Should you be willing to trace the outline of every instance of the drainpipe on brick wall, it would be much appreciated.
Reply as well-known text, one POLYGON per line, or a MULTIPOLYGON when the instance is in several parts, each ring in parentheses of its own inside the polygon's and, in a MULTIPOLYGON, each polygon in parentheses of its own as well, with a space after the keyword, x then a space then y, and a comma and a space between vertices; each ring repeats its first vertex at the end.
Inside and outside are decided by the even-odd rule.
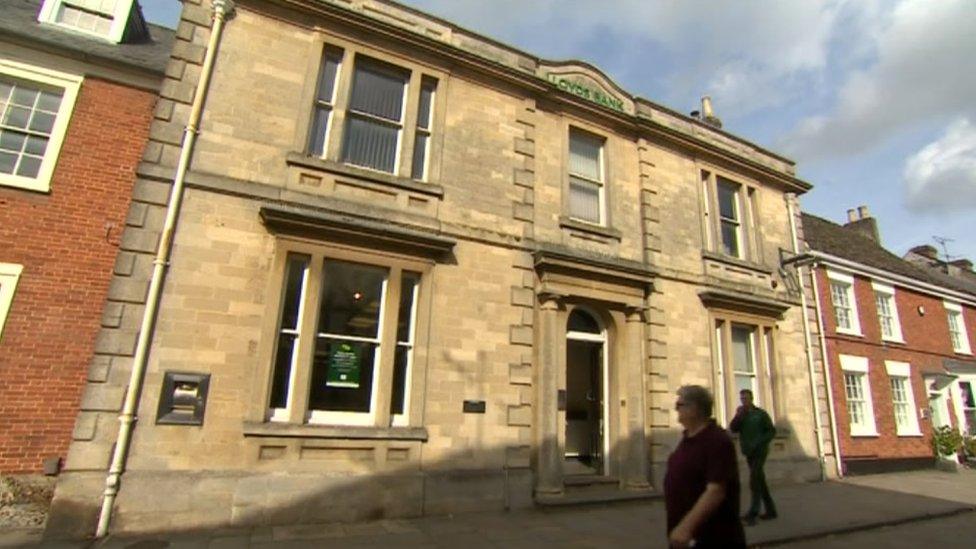
POLYGON ((202 68, 202 72, 194 96, 189 120, 184 132, 182 145, 176 173, 168 202, 166 217, 158 246, 144 314, 142 319, 139 336, 120 421, 120 427, 105 485, 105 491, 95 537, 100 538, 107 534, 114 502, 119 491, 120 479, 125 466, 130 439, 136 418, 136 413, 149 352, 151 337, 155 322, 178 213, 183 193, 185 177, 196 138, 204 100, 208 89, 216 51, 226 19, 233 9, 233 0, 213 0, 214 21, 202 68))
POLYGON ((815 302, 815 311, 817 316, 822 362, 824 366, 824 373, 828 406, 828 415, 830 419, 831 435, 838 478, 842 478, 844 475, 840 445, 838 435, 837 423, 832 390, 832 383, 825 338, 823 318, 821 314, 820 303, 820 296, 816 274, 818 263, 814 262, 810 267, 811 279, 815 302))
MULTIPOLYGON (((814 425, 821 473, 821 480, 827 480, 826 464, 819 404, 816 386, 816 379, 808 315, 808 307, 803 279, 803 268, 800 264, 796 266, 799 281, 802 312, 802 321, 812 400, 815 421, 814 425)), ((801 253, 798 239, 793 202, 796 196, 792 193, 786 193, 786 203, 790 228, 793 251, 796 255, 801 253)))

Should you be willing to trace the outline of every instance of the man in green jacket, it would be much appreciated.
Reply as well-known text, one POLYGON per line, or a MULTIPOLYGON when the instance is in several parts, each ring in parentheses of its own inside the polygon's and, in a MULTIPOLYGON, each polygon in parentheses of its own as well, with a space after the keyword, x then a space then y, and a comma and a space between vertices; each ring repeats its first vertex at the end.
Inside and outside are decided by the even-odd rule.
POLYGON ((730 424, 730 430, 735 433, 739 433, 740 448, 748 463, 750 474, 751 505, 748 512, 743 518, 747 525, 755 525, 757 517, 765 520, 777 518, 777 513, 767 485, 763 468, 768 454, 769 446, 775 435, 776 431, 767 412, 753 404, 753 392, 744 388, 740 393, 741 404, 730 424), (766 512, 760 515, 760 501, 766 512))

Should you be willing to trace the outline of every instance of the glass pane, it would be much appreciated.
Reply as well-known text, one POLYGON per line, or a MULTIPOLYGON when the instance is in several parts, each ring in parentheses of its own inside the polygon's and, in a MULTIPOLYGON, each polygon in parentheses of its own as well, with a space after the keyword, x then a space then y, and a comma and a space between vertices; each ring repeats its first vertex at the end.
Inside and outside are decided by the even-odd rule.
POLYGON ((284 295, 280 330, 294 330, 298 328, 300 306, 302 300, 305 281, 305 274, 307 270, 309 260, 306 256, 289 255, 288 260, 285 283, 285 295, 284 295))
POLYGON ((733 220, 738 220, 736 201, 738 186, 728 182, 720 177, 717 187, 718 201, 719 209, 721 217, 733 220))
POLYGON ((19 153, 22 149, 26 138, 25 134, 9 130, 0 131, 0 149, 7 151, 13 151, 19 153))
POLYGON ((30 109, 11 105, 8 108, 3 121, 3 124, 9 126, 19 128, 26 128, 27 126, 30 115, 30 109))
POLYGON ((407 76, 404 72, 392 67, 373 61, 357 61, 355 71, 350 108, 356 111, 366 113, 392 121, 400 122, 401 118, 404 92, 407 76))
POLYGON ((963 405, 968 408, 972 408, 976 407, 976 396, 975 396, 970 382, 960 382, 960 386, 962 397, 963 405))
POLYGON ((570 189, 569 204, 571 217, 588 221, 595 223, 599 223, 601 219, 600 210, 600 191, 597 185, 587 182, 571 178, 570 183, 570 189))
POLYGON ((371 338, 378 338, 378 333, 384 284, 388 273, 387 269, 335 260, 326 260, 323 276, 323 287, 318 332, 323 333, 371 338))
POLYGON ((39 93, 38 91, 20 86, 17 86, 14 90, 11 98, 11 102, 16 105, 24 106, 32 109, 39 93))
POLYGON ((754 378, 751 375, 735 374, 736 396, 743 390, 749 390, 753 392, 754 396, 756 392, 753 382, 754 378))
POLYGON ((393 173, 395 168, 399 129, 376 122, 363 119, 350 115, 347 124, 344 148, 344 161, 353 164, 393 173))
MULTIPOLYGON (((42 90, 40 98, 37 104, 37 109, 54 113, 58 111, 61 102, 62 94, 42 90)), ((0 93, 0 97, 2 97, 2 93, 0 93)))
POLYGON ((417 126, 424 129, 429 129, 431 122, 431 109, 433 96, 436 86, 436 81, 428 78, 424 78, 422 84, 418 108, 418 113, 417 126))
POLYGON ((331 103, 333 100, 335 84, 339 66, 342 56, 342 50, 329 48, 324 52, 319 81, 318 86, 318 100, 331 103))
POLYGON ((23 156, 17 170, 17 175, 25 177, 37 177, 42 161, 41 157, 23 156))
POLYGON ((13 84, 8 82, 0 81, 0 103, 5 103, 7 100, 13 89, 13 84))
POLYGON ((32 131, 40 132, 50 134, 53 128, 55 120, 55 115, 53 114, 38 111, 34 113, 29 126, 32 131))
POLYGON ((16 164, 17 160, 17 156, 12 154, 4 153, 0 153, 0 173, 5 173, 10 174, 14 171, 16 164))
POLYGON ((748 328, 733 326, 731 330, 731 338, 733 367, 736 372, 746 372, 755 373, 752 339, 753 330, 748 328))
POLYGON ((721 232, 723 248, 725 254, 737 257, 739 256, 738 229, 737 225, 723 220, 721 223, 721 232))
POLYGON ((600 170, 600 153, 604 140, 575 131, 570 131, 570 148, 569 169, 570 173, 584 177, 591 180, 602 181, 600 170))
POLYGON ((297 337, 291 334, 280 334, 278 342, 274 367, 271 394, 269 408, 286 408, 294 353, 296 352, 295 345, 297 337))
POLYGON ((401 291, 397 325, 397 342, 413 343, 413 331, 412 329, 415 292, 418 285, 420 277, 419 273, 409 272, 403 272, 401 279, 401 291))
POLYGON ((603 333, 599 325, 593 317, 584 311, 576 308, 570 315, 567 327, 568 331, 597 334, 603 333))
POLYGON ((406 386, 409 354, 411 350, 408 346, 398 345, 396 349, 394 360, 393 383, 391 401, 391 414, 403 414, 406 386))
POLYGON ((418 180, 424 179, 425 165, 428 137, 427 135, 417 131, 414 147, 412 165, 412 178, 418 180))
POLYGON ((312 126, 310 131, 308 152, 313 155, 318 156, 323 156, 325 147, 325 139, 331 112, 330 108, 324 107, 315 109, 312 126))
POLYGON ((24 151, 28 154, 43 156, 45 152, 48 141, 46 138, 35 136, 29 136, 27 139, 27 143, 24 151))
POLYGON ((373 343, 329 339, 319 337, 316 343, 309 399, 309 409, 316 410, 369 413, 370 409, 376 347, 373 343))

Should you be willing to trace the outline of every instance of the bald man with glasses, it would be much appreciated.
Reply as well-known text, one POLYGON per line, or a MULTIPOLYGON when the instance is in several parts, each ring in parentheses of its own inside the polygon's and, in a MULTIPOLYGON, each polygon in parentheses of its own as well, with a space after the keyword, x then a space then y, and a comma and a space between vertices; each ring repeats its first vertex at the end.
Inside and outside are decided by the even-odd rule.
POLYGON ((735 449, 729 434, 712 419, 713 398, 706 388, 694 385, 680 387, 675 405, 679 422, 684 428, 682 439, 669 458, 664 484, 668 536, 670 547, 705 549, 713 547, 742 548, 746 546, 745 533, 739 518, 740 487, 735 449))

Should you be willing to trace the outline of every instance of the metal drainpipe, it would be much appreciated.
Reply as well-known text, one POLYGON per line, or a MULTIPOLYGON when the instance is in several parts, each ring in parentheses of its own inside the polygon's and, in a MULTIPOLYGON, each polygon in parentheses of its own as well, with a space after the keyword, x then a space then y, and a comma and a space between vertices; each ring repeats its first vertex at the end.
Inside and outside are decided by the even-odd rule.
POLYGON ((215 54, 227 15, 233 10, 233 0, 213 0, 214 23, 203 63, 201 76, 196 89, 188 123, 184 131, 183 141, 177 169, 170 195, 163 229, 157 251, 144 314, 142 320, 132 368, 120 421, 119 431, 106 481, 104 495, 95 536, 99 539, 107 534, 113 506, 119 490, 120 478, 125 466, 130 439, 136 418, 136 413, 150 346, 151 336, 155 321, 178 212, 182 197, 185 178, 197 133, 204 100, 212 73, 215 54))
MULTIPOLYGON (((814 415, 817 447, 821 473, 821 480, 827 480, 826 465, 819 405, 816 384, 816 380, 808 318, 808 308, 803 279, 803 267, 797 264, 797 270, 800 288, 802 315, 802 320, 806 354, 810 381, 811 393, 814 415)), ((791 234, 793 252, 799 255, 800 251, 794 214, 793 203, 795 195, 787 192, 786 202, 791 234)))
POLYGON ((818 321, 819 339, 825 379, 827 398, 828 402, 831 433, 835 458, 835 462, 838 478, 843 478, 844 475, 842 463, 842 459, 838 435, 837 424, 832 389, 832 382, 831 378, 825 339, 823 317, 821 316, 820 301, 820 297, 817 279, 815 272, 816 262, 814 262, 810 268, 815 304, 815 309, 818 321))

